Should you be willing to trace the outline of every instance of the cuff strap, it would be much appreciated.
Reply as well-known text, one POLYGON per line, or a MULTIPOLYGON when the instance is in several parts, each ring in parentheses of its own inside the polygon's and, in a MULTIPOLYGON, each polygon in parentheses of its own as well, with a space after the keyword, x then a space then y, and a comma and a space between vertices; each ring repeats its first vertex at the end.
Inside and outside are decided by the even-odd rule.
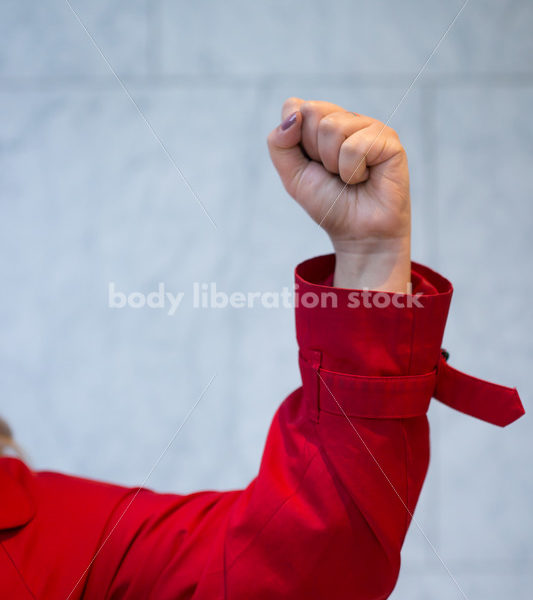
POLYGON ((437 368, 427 374, 389 377, 365 376, 334 372, 321 368, 321 352, 317 350, 306 350, 305 354, 300 350, 299 362, 304 388, 304 395, 309 407, 311 419, 318 423, 320 411, 349 417, 391 419, 411 418, 426 414, 432 397, 454 409, 484 421, 503 427, 513 422, 525 413, 516 388, 510 388, 479 379, 461 372, 448 365, 446 350, 441 354, 437 368))

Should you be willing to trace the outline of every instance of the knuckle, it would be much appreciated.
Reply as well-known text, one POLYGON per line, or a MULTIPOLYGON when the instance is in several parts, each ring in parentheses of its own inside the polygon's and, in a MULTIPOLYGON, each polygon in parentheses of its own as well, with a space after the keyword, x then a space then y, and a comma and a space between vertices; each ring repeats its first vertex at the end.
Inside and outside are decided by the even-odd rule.
POLYGON ((405 152, 401 141, 397 133, 393 130, 391 130, 394 135, 389 135, 386 139, 386 143, 391 152, 395 154, 405 152))
POLYGON ((375 150, 391 143, 393 139, 389 134, 386 127, 380 123, 379 127, 366 129, 361 136, 361 147, 365 152, 369 152, 372 148, 375 150))
POLYGON ((328 133, 332 132, 336 130, 338 125, 337 119, 334 112, 330 114, 326 115, 321 119, 319 123, 318 128, 321 133, 328 133))
POLYGON ((399 139, 398 140, 392 143, 391 144, 391 148, 393 153, 396 154, 406 154, 406 152, 402 144, 399 139))
POLYGON ((387 135, 388 140, 390 141, 391 145, 396 147, 400 149, 402 148, 402 143, 401 145, 400 137, 396 130, 388 126, 387 126, 385 131, 387 135))
POLYGON ((300 110, 307 113, 312 112, 316 109, 318 104, 317 101, 311 100, 307 100, 301 103, 300 110))
POLYGON ((399 140, 398 132, 397 134, 396 130, 389 126, 385 126, 385 133, 389 136, 393 138, 398 138, 399 140))
POLYGON ((366 169, 366 163, 365 148, 360 145, 360 139, 358 144, 343 144, 339 158, 340 168, 340 176, 346 183, 350 177, 355 178, 361 171, 366 169))
POLYGON ((289 96, 291 97, 286 98, 282 106, 283 109, 287 109, 291 107, 297 103, 299 99, 293 96, 289 96))
POLYGON ((353 135, 347 138, 342 144, 340 150, 341 154, 351 157, 362 154, 366 145, 366 136, 362 131, 357 135, 353 135))

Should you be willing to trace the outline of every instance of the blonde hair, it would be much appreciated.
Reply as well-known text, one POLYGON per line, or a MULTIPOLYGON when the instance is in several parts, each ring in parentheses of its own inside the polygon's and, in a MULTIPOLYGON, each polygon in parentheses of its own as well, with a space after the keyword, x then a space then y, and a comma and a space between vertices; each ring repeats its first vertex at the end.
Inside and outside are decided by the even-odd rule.
POLYGON ((0 457, 3 456, 15 455, 24 460, 26 459, 25 454, 20 445, 15 441, 12 429, 4 419, 0 417, 0 457))

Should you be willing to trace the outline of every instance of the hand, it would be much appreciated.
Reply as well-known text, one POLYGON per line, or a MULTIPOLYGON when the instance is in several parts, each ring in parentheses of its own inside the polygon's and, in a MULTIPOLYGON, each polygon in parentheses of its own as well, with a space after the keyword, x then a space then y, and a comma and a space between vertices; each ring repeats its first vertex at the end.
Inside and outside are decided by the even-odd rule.
POLYGON ((408 167, 406 153, 395 131, 377 120, 361 115, 357 115, 329 102, 308 101, 292 97, 283 102, 282 123, 268 135, 268 145, 271 158, 287 191, 329 235, 336 253, 334 286, 408 293, 407 285, 410 280, 410 200, 408 167))

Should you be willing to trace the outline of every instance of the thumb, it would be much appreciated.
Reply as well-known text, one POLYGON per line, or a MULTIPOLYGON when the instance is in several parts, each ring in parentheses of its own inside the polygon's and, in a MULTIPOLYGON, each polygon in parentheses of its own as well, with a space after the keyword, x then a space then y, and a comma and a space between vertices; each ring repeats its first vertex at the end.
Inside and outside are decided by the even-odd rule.
POLYGON ((280 125, 270 132, 267 139, 268 147, 271 159, 278 173, 287 192, 293 197, 295 197, 298 182, 303 172, 308 165, 310 161, 304 154, 300 145, 301 137, 303 116, 299 110, 297 110, 284 119, 280 125))

